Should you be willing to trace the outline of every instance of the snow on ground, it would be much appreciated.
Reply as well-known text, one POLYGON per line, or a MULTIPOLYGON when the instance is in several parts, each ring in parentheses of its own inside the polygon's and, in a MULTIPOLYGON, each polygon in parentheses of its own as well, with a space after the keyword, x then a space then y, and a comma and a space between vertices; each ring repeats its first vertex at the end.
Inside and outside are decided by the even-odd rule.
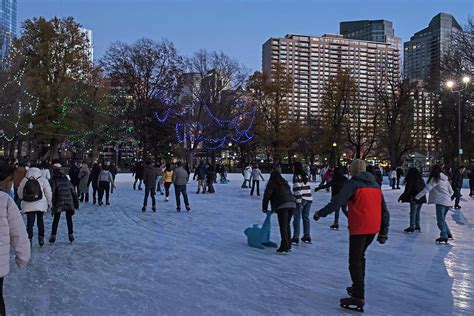
MULTIPOLYGON (((232 175, 229 185, 216 184, 216 195, 195 195, 195 181, 188 186, 192 212, 176 213, 173 191, 170 203, 164 203, 160 195, 157 214, 141 212, 143 191, 132 191, 132 175, 122 174, 118 176, 118 188, 111 198, 112 206, 95 208, 90 204, 83 205, 74 218, 76 240, 71 246, 68 241, 65 219, 61 219, 57 242, 53 245, 46 244, 42 249, 34 242, 31 264, 24 272, 14 267, 5 281, 5 298, 9 315, 326 315, 352 314, 339 307, 339 298, 346 296, 345 288, 351 284, 347 267, 348 255, 348 235, 346 229, 331 232, 332 215, 317 222, 311 221, 313 244, 296 246, 288 256, 277 255, 274 248, 262 250, 248 247, 243 230, 255 223, 262 224, 261 198, 249 196, 249 191, 240 189, 241 175, 232 175)), ((422 233, 407 235, 402 232, 408 225, 409 205, 396 203, 401 190, 393 191, 384 185, 384 191, 391 214, 391 228, 388 241, 384 246, 374 242, 367 251, 366 296, 366 315, 404 315, 408 314, 431 315, 472 315, 474 308, 474 236, 474 200, 469 199, 467 190, 462 191, 466 199, 462 210, 449 212, 448 221, 455 239, 447 246, 433 243, 440 233, 436 225, 434 206, 425 204, 422 209, 422 233)), ((314 193, 313 210, 321 208, 330 198, 329 192, 314 193)), ((273 216, 272 241, 280 242, 277 219, 273 216)), ((48 238, 52 220, 48 214, 46 225, 48 238)), ((346 221, 343 217, 341 223, 344 228, 346 221)))

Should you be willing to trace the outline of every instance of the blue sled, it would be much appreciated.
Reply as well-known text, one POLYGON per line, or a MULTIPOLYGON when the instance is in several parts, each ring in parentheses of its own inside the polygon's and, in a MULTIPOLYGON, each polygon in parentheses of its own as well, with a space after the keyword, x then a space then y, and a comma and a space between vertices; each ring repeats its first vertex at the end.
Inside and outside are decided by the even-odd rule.
POLYGON ((266 218, 261 228, 256 224, 253 225, 253 227, 245 229, 244 233, 247 237, 247 242, 249 246, 261 249, 263 249, 266 247, 264 246, 277 248, 278 247, 275 243, 270 241, 271 222, 271 218, 272 212, 267 212, 266 218))

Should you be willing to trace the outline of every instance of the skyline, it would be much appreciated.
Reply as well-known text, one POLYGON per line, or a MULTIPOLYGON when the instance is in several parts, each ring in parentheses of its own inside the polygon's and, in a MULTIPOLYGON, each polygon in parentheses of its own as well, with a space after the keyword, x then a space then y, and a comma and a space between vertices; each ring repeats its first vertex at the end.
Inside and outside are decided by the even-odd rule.
POLYGON ((461 25, 465 24, 469 16, 474 16, 474 2, 465 0, 450 2, 440 0, 415 2, 403 0, 396 3, 382 3, 372 0, 356 3, 350 0, 328 1, 316 1, 304 0, 300 1, 280 0, 275 1, 265 0, 252 1, 248 0, 230 1, 205 0, 198 3, 190 0, 164 1, 136 0, 131 6, 130 1, 120 0, 47 0, 43 1, 31 0, 19 0, 18 5, 18 20, 21 28, 21 22, 28 18, 43 16, 47 18, 73 16, 85 28, 92 30, 94 35, 94 55, 98 61, 113 41, 121 41, 131 43, 143 37, 149 37, 155 40, 165 38, 173 42, 182 55, 187 56, 202 48, 221 51, 236 59, 252 71, 261 69, 262 44, 271 37, 282 37, 289 33, 309 35, 338 34, 340 21, 372 19, 385 19, 394 22, 395 35, 402 38, 402 42, 406 41, 416 32, 426 27, 433 16, 440 12, 452 14, 461 25))

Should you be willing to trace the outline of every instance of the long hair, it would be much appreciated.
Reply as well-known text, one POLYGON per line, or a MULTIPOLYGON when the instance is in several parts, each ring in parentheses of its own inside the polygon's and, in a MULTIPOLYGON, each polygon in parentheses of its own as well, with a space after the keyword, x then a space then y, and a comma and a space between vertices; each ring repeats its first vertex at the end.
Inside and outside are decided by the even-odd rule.
POLYGON ((269 182, 275 183, 278 186, 287 187, 289 190, 289 185, 288 183, 281 175, 278 171, 275 170, 271 172, 269 182))
POLYGON ((295 161, 293 165, 294 169, 294 178, 299 177, 297 176, 301 177, 302 180, 305 185, 309 180, 309 179, 305 171, 304 170, 302 163, 297 161, 296 163, 295 161))
POLYGON ((442 172, 443 171, 441 166, 438 164, 437 164, 432 167, 428 181, 429 183, 433 178, 435 182, 438 182, 440 180, 440 176, 442 172))
POLYGON ((414 183, 422 179, 422 175, 420 171, 416 168, 413 167, 409 168, 409 169, 405 178, 405 183, 414 183))

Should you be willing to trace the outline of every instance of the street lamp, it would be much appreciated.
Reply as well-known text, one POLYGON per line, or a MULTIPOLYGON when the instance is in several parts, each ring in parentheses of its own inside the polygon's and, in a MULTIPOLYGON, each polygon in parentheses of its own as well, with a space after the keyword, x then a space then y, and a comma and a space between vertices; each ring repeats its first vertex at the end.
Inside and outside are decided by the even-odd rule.
POLYGON ((455 90, 454 89, 456 85, 455 81, 449 79, 446 83, 447 88, 454 94, 457 94, 458 108, 457 106, 458 114, 458 163, 460 167, 462 164, 462 158, 463 152, 462 145, 461 118, 461 92, 467 89, 468 86, 470 82, 470 77, 468 76, 463 76, 462 79, 463 86, 461 89, 455 90))
POLYGON ((28 127, 27 125, 29 131, 28 138, 28 157, 30 158, 28 158, 31 162, 31 134, 33 127, 33 123, 31 122, 29 122, 28 127))
POLYGON ((333 147, 334 161, 334 168, 336 168, 337 164, 337 156, 336 151, 337 143, 335 142, 333 142, 332 147, 333 147))

